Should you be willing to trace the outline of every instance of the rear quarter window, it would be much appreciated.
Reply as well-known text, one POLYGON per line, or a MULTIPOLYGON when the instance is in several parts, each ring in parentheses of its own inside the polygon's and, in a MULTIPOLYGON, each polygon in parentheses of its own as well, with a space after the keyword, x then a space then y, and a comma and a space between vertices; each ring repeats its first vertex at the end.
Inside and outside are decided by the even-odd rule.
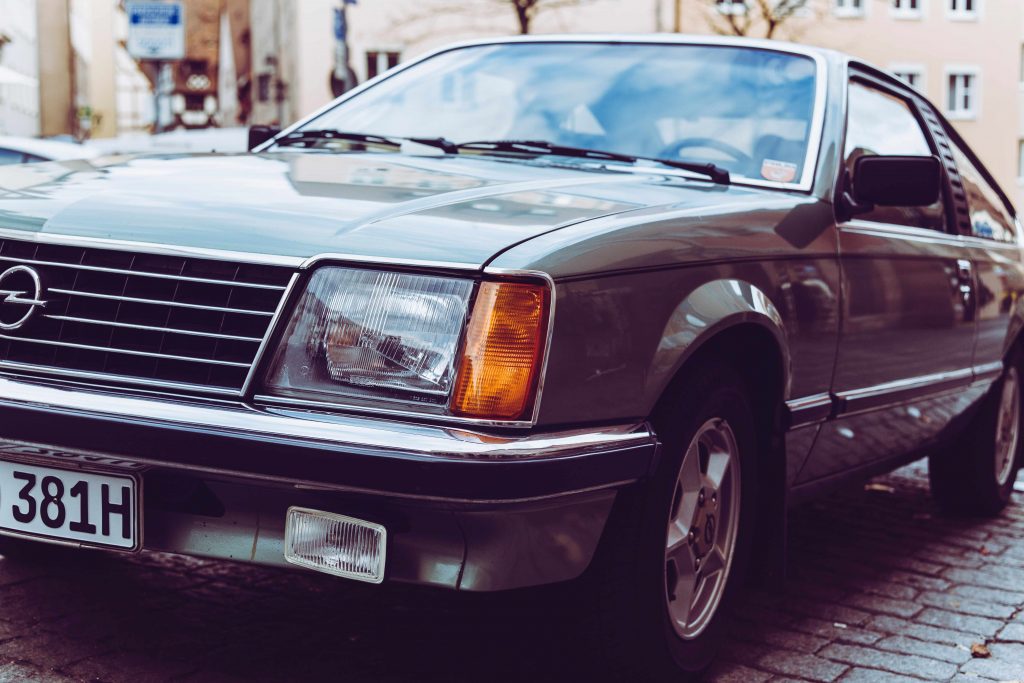
POLYGON ((1003 242, 1017 242, 1019 238, 1016 222, 997 191, 986 179, 984 175, 971 160, 958 144, 953 144, 954 157, 966 191, 972 236, 1003 242))

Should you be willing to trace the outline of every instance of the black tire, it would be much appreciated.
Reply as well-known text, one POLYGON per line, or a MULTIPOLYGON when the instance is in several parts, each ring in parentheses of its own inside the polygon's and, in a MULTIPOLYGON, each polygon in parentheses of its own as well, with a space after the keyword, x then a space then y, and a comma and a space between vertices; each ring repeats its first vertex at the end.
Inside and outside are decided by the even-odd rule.
POLYGON ((1016 386, 1019 407, 1020 372, 1019 354, 1015 353, 1008 360, 1004 371, 985 397, 979 410, 964 430, 950 444, 929 456, 929 477, 932 496, 943 511, 952 515, 988 517, 998 515, 1007 505, 1011 497, 1016 476, 1022 462, 1021 411, 1018 406, 1015 416, 1017 435, 1016 446, 1010 456, 1012 463, 1008 478, 999 482, 1000 467, 997 463, 997 425, 1008 381, 1016 386))
POLYGON ((663 447, 655 473, 648 480, 619 495, 597 557, 590 571, 584 599, 591 608, 588 629, 594 641, 589 648, 606 675, 613 672, 625 680, 677 681, 700 677, 712 662, 725 636, 727 615, 742 588, 752 548, 757 472, 757 440, 748 390, 736 371, 721 362, 706 363, 672 387, 652 420, 663 447), (688 641, 679 636, 670 618, 666 587, 666 529, 676 494, 676 483, 685 452, 700 427, 714 418, 724 419, 732 430, 739 453, 740 473, 739 519, 732 559, 719 605, 701 632, 688 641))

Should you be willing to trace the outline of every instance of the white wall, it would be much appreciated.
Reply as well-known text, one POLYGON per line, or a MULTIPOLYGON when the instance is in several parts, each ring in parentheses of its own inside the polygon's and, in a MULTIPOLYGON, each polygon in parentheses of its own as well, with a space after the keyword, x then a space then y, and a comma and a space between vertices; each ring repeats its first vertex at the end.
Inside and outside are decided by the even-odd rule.
MULTIPOLYGON (((483 37, 518 34, 519 27, 511 2, 499 0, 389 0, 385 2, 362 2, 350 8, 352 64, 361 79, 366 75, 366 52, 370 50, 392 50, 401 52, 403 60, 452 42, 483 37)), ((531 26, 531 33, 647 33, 672 29, 670 9, 674 0, 579 0, 578 4, 539 11, 531 26)))
POLYGON ((0 34, 4 34, 12 40, 0 52, 0 66, 8 68, 29 82, 0 84, 0 134, 35 136, 39 131, 38 51, 36 9, 34 0, 0 0, 0 34))

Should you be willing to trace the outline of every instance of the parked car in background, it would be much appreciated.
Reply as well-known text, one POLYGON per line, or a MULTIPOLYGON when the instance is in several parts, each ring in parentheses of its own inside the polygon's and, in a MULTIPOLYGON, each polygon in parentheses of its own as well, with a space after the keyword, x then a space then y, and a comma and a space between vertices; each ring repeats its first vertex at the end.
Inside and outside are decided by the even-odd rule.
POLYGON ((99 156, 99 152, 85 145, 69 142, 54 140, 23 137, 5 136, 0 136, 0 166, 14 164, 95 158, 99 156))
POLYGON ((246 154, 129 157, 29 182, 0 200, 0 532, 25 539, 137 552, 144 548, 319 571, 364 582, 402 582, 469 591, 498 591, 578 580, 580 624, 565 637, 592 643, 594 656, 638 679, 699 675, 711 662, 747 574, 779 573, 785 560, 786 507, 927 455, 935 499, 948 512, 994 516, 1008 503, 1019 466, 1024 268, 1016 212, 984 166, 931 103, 894 77, 838 52, 776 42, 660 36, 499 38, 445 48, 363 85, 246 154))
POLYGON ((181 129, 158 134, 136 133, 128 133, 112 138, 95 138, 87 143, 90 148, 101 154, 152 153, 191 153, 218 152, 222 153, 243 152, 247 149, 247 129, 239 127, 225 128, 181 129))

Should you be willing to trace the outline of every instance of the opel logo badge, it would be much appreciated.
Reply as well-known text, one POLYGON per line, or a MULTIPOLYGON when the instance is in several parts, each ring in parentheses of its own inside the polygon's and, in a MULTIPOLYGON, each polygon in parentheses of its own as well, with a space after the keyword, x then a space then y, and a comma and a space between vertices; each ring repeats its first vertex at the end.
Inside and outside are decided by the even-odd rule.
POLYGON ((41 298, 43 294, 42 282, 37 271, 29 266, 16 265, 0 273, 0 330, 11 331, 19 329, 28 321, 38 308, 46 307, 47 302, 41 298))

